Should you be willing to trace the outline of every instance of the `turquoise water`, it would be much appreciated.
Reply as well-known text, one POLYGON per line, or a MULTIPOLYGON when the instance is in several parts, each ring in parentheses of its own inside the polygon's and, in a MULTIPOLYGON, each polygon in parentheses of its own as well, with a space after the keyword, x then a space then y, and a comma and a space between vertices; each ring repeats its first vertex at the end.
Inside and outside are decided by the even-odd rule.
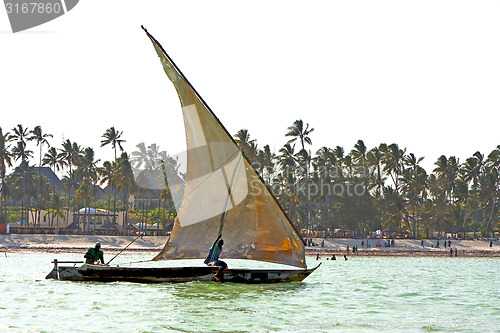
MULTIPOLYGON (((323 261, 322 266, 302 283, 265 285, 243 285, 227 283, 192 283, 151 285, 128 283, 97 283, 44 280, 45 275, 52 269, 51 259, 81 260, 81 255, 71 254, 0 253, 0 331, 29 332, 292 332, 328 332, 332 331, 359 332, 371 331, 402 332, 500 332, 500 260, 493 258, 454 258, 352 257, 348 260, 323 261)), ((125 255, 117 258, 116 264, 145 259, 143 255, 125 255)), ((318 262, 308 257, 309 266, 318 262)))

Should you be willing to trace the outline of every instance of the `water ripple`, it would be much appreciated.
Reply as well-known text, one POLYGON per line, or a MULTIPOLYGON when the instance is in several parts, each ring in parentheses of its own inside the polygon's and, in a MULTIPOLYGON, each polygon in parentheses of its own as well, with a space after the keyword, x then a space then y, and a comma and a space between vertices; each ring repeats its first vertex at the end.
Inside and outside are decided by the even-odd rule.
MULTIPOLYGON (((193 282, 177 284, 156 284, 71 282, 47 280, 42 279, 51 268, 52 254, 14 253, 7 258, 0 258, 0 283, 2 294, 0 305, 0 316, 9 320, 0 324, 0 331, 45 332, 65 332, 64 327, 72 327, 73 332, 113 331, 118 332, 329 332, 333 330, 411 332, 434 331, 465 331, 469 332, 498 331, 500 322, 500 305, 499 260, 490 258, 391 258, 360 257, 349 261, 326 261, 305 283, 265 285, 248 285, 193 282), (491 330, 480 326, 482 322, 493 325, 491 330), (53 322, 60 322, 65 319, 59 328, 53 322), (463 325, 452 328, 455 321, 463 325)), ((137 255, 124 256, 123 261, 136 261, 142 258, 137 255)), ((72 260, 81 259, 79 254, 69 254, 63 259, 72 260)))

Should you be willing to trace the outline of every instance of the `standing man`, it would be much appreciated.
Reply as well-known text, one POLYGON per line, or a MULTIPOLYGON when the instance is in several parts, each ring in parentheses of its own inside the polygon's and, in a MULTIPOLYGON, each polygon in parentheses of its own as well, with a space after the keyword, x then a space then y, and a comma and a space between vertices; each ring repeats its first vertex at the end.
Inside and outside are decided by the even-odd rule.
POLYGON ((103 251, 100 250, 101 245, 98 241, 96 244, 94 248, 90 248, 84 256, 85 259, 86 257, 86 264, 94 264, 95 262, 99 262, 99 259, 104 266, 105 263, 103 257, 103 251))
POLYGON ((212 247, 209 251, 208 255, 204 262, 206 264, 210 266, 221 266, 215 275, 214 273, 214 277, 216 281, 223 281, 225 268, 227 268, 227 264, 223 261, 219 260, 219 257, 221 253, 224 242, 221 238, 222 235, 219 236, 214 243, 212 247))

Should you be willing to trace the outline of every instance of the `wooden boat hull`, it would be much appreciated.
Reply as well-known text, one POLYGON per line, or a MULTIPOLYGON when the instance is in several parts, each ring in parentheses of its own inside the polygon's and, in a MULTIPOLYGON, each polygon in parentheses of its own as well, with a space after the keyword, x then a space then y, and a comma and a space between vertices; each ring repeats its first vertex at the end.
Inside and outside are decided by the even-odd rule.
MULTIPOLYGON (((152 268, 138 268, 94 265, 89 265, 85 264, 80 267, 68 267, 55 265, 53 270, 46 276, 46 279, 54 279, 74 281, 93 281, 108 282, 121 281, 147 283, 184 282, 197 281, 215 281, 214 275, 217 271, 219 267, 208 266, 176 267, 152 268)), ((317 267, 310 269, 270 269, 244 268, 226 269, 224 273, 224 282, 247 283, 253 284, 266 283, 300 282, 313 272, 317 267)))

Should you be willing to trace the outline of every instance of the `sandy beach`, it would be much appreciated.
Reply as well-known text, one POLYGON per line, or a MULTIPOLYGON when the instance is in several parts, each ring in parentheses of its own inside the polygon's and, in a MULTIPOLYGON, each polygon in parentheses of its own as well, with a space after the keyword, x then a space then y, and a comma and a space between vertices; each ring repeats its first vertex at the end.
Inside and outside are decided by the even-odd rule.
MULTIPOLYGON (((319 246, 307 247, 307 254, 310 254, 324 256, 333 254, 338 255, 381 256, 418 256, 422 257, 427 256, 450 256, 450 249, 447 242, 446 249, 444 246, 444 240, 439 240, 439 249, 437 246, 437 240, 424 239, 424 247, 421 246, 421 240, 405 239, 395 239, 394 243, 394 247, 385 247, 384 244, 387 240, 381 238, 380 243, 381 247, 375 246, 379 240, 373 239, 368 240, 370 247, 366 247, 367 239, 326 239, 323 247, 319 246), (352 251, 353 246, 357 246, 358 250, 355 254, 352 251), (360 245, 363 240, 364 246, 360 245), (349 246, 349 252, 346 250, 349 246)), ((500 257, 500 241, 494 241, 490 249, 490 240, 451 240, 451 247, 453 250, 454 257, 456 248, 458 257, 500 257)), ((317 244, 321 244, 322 239, 312 239, 317 244)))
MULTIPOLYGON (((114 253, 120 251, 133 242, 125 251, 130 252, 157 252, 161 250, 168 239, 168 236, 146 236, 137 239, 133 236, 49 235, 17 234, 1 235, 0 236, 0 252, 35 252, 58 253, 77 253, 86 251, 89 247, 93 247, 99 241, 106 252, 114 253)), ((320 246, 323 239, 312 239, 318 246, 306 246, 306 254, 311 255, 329 256, 333 254, 337 255, 380 256, 450 256, 450 251, 449 247, 444 248, 442 239, 439 248, 436 247, 437 240, 425 240, 422 248, 420 240, 396 239, 393 247, 384 247, 385 240, 380 240, 382 247, 376 247, 377 239, 369 239, 370 247, 366 247, 366 239, 348 239, 336 238, 334 239, 326 239, 323 247, 320 246), (358 247, 357 253, 352 252, 353 245, 358 247), (360 245, 362 240, 365 246, 360 245), (349 246, 349 252, 346 251, 349 246)), ((477 257, 500 257, 500 241, 494 241, 490 249, 490 240, 451 240, 451 246, 453 250, 457 249, 458 256, 477 257)))

